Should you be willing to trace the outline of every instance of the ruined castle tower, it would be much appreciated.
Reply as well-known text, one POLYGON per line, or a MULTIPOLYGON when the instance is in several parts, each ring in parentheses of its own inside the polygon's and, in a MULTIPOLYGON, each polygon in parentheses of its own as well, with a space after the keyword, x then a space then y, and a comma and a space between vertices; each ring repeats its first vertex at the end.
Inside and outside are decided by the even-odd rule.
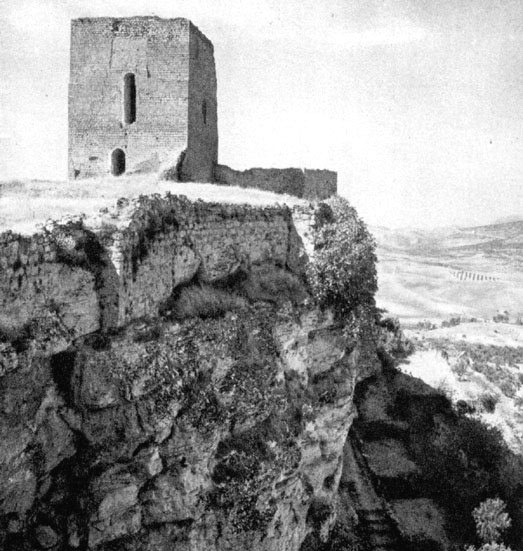
POLYGON ((85 18, 72 20, 69 98, 69 178, 151 171, 165 171, 176 180, 211 181, 217 157, 218 136, 217 125, 216 75, 212 43, 187 19, 163 19, 156 17, 133 17, 129 18, 85 18))

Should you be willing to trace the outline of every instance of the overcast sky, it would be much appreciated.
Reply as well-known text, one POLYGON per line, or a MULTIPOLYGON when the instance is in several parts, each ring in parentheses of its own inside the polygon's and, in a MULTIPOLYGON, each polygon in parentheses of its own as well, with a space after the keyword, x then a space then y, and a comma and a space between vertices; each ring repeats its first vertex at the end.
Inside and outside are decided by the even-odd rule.
POLYGON ((350 199, 369 223, 393 226, 419 226, 484 223, 506 215, 523 214, 523 0, 52 0, 0 0, 0 180, 17 177, 65 179, 67 163, 67 90, 71 17, 150 15, 190 18, 214 43, 218 77, 219 161, 239 169, 257 166, 328 168, 339 171, 339 192, 350 199))

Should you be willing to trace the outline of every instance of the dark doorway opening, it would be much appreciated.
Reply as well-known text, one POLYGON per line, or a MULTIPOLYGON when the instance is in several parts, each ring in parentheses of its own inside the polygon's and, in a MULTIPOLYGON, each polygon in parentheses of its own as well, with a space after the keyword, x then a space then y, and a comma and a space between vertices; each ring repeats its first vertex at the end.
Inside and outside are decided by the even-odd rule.
POLYGON ((113 151, 111 155, 111 171, 114 176, 119 176, 125 172, 126 165, 125 154, 123 150, 118 148, 113 151))
POLYGON ((130 124, 136 121, 136 90, 135 75, 131 73, 124 75, 124 92, 123 96, 124 104, 124 124, 130 124))

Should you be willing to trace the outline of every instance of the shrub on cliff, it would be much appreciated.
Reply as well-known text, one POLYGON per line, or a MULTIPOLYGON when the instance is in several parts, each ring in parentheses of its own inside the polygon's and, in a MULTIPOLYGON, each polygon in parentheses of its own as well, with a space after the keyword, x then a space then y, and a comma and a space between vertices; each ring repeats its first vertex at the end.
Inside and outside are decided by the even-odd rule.
POLYGON ((17 325, 5 317, 5 321, 0 318, 0 343, 10 343, 13 348, 19 353, 27 349, 30 341, 33 337, 33 328, 31 322, 28 322, 22 325, 17 325))
POLYGON ((208 285, 193 285, 181 289, 170 299, 162 306, 162 314, 168 317, 178 320, 197 317, 204 318, 216 318, 221 316, 227 312, 238 310, 245 307, 246 303, 244 299, 237 295, 224 290, 214 288, 208 285))
POLYGON ((261 266, 253 266, 246 279, 238 285, 238 291, 251 302, 264 301, 280 305, 288 301, 296 304, 301 302, 307 297, 307 293, 302 281, 295 275, 285 270, 272 265, 263 265, 261 266))
POLYGON ((337 196, 329 202, 333 215, 332 220, 326 219, 325 223, 316 230, 314 256, 308 270, 309 283, 313 294, 320 306, 332 308, 337 315, 343 318, 359 305, 373 303, 377 285, 375 243, 366 226, 346 200, 337 196))
MULTIPOLYGON (((394 367, 397 362, 404 359, 414 352, 415 348, 414 343, 406 337, 402 330, 399 319, 390 317, 378 317, 377 323, 378 327, 378 353, 384 367, 394 367)), ((382 311, 377 312, 381 315, 382 311)))
POLYGON ((473 512, 473 517, 475 521, 477 533, 484 542, 498 541, 502 533, 509 528, 511 524, 511 520, 505 509, 505 504, 500 498, 488 499, 481 503, 473 512))
POLYGON ((511 525, 511 520, 505 509, 505 504, 500 498, 488 499, 481 503, 472 513, 476 526, 477 534, 484 544, 478 549, 472 546, 468 547, 466 551, 511 551, 509 547, 505 547, 503 544, 498 542, 501 536, 502 532, 506 531, 511 525))

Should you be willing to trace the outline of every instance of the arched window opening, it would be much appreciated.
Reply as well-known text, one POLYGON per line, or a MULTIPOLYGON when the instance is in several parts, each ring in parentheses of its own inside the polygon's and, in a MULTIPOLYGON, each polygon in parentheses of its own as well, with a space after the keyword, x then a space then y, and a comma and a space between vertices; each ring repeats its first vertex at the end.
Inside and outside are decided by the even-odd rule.
POLYGON ((136 121, 136 91, 135 74, 129 73, 124 76, 124 91, 123 95, 124 107, 124 124, 130 124, 136 121))
POLYGON ((115 176, 119 176, 125 172, 126 165, 125 152, 121 149, 117 148, 112 152, 111 157, 111 173, 115 176))
POLYGON ((207 124, 207 104, 205 100, 204 100, 202 104, 202 109, 203 123, 206 124, 207 124))

